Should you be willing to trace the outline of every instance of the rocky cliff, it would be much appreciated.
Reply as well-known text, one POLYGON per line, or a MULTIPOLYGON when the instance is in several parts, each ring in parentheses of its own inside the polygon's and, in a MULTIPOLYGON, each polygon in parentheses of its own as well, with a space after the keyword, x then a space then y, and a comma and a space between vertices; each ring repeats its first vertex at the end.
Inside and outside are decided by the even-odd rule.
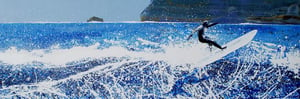
POLYGON ((90 18, 86 21, 89 22, 103 22, 104 21, 103 18, 101 18, 93 16, 93 17, 90 18))
POLYGON ((211 20, 216 21, 222 23, 241 23, 246 22, 269 23, 287 23, 291 22, 296 23, 300 22, 299 10, 299 6, 300 0, 152 0, 150 5, 141 13, 141 21, 179 21, 198 22, 202 20, 211 20))

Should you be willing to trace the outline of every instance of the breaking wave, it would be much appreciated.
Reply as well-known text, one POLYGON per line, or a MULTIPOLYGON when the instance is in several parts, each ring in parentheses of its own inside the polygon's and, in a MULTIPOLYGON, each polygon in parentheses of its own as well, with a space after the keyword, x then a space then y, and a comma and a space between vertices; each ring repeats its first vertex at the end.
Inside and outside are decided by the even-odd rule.
POLYGON ((175 42, 176 37, 168 36, 168 39, 175 39, 174 42, 169 42, 165 44, 151 41, 138 37, 133 41, 128 41, 104 39, 103 42, 99 42, 83 46, 76 46, 64 48, 65 45, 56 44, 47 48, 27 50, 16 47, 10 47, 0 52, 1 73, 0 77, 1 81, 0 92, 0 98, 294 98, 299 96, 300 87, 299 80, 299 61, 300 54, 298 48, 278 44, 259 41, 253 41, 244 47, 226 56, 219 60, 205 66, 198 66, 200 60, 196 59, 210 52, 206 44, 201 44, 195 41, 187 41, 175 42), (107 45, 111 46, 103 47, 107 45))

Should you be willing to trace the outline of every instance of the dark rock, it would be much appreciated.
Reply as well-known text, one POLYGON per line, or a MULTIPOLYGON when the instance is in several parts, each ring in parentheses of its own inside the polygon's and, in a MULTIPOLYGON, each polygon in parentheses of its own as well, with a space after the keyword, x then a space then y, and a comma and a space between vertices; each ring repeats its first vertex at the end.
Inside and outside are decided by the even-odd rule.
POLYGON ((294 4, 288 7, 286 12, 288 13, 285 14, 276 16, 268 17, 249 17, 248 16, 247 21, 257 23, 271 23, 286 24, 300 24, 299 6, 298 4, 294 4))
MULTIPOLYGON (((299 0, 224 0, 183 0, 151 0, 151 4, 141 13, 141 21, 170 21, 174 22, 178 21, 191 22, 197 22, 205 20, 210 20, 215 21, 221 23, 237 23, 254 22, 249 20, 255 17, 275 17, 280 15, 284 15, 293 16, 299 17, 299 4, 299 0)), ((298 20, 298 18, 293 18, 293 20, 298 20)), ((261 21, 256 21, 259 22, 261 21)), ((274 22, 277 23, 279 22, 274 22)))
POLYGON ((86 21, 89 22, 101 22, 105 21, 101 18, 93 16, 93 17, 90 18, 86 21))

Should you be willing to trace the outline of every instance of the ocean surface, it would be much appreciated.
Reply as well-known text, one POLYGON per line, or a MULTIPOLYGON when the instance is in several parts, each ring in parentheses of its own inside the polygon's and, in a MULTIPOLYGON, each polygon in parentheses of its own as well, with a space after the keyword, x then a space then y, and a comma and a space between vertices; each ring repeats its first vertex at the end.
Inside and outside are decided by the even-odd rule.
MULTIPOLYGON (((2 23, 0 26, 0 98, 85 98, 122 99, 127 98, 134 99, 189 98, 289 98, 300 98, 300 25, 252 24, 219 24, 207 30, 206 36, 222 45, 241 36, 250 31, 256 29, 258 32, 254 39, 247 45, 237 50, 214 62, 204 66, 198 65, 201 61, 199 57, 203 57, 211 54, 210 50, 207 44, 198 43, 197 33, 189 41, 187 38, 191 31, 199 25, 199 23, 2 23)), ((218 50, 214 46, 211 50, 218 50)))

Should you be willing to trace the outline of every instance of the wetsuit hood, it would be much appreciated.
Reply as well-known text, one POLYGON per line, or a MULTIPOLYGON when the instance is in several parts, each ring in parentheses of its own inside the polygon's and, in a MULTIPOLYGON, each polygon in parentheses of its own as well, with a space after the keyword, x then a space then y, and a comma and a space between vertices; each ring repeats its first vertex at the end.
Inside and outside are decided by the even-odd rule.
POLYGON ((205 27, 208 27, 208 22, 206 21, 204 21, 202 25, 205 27))

